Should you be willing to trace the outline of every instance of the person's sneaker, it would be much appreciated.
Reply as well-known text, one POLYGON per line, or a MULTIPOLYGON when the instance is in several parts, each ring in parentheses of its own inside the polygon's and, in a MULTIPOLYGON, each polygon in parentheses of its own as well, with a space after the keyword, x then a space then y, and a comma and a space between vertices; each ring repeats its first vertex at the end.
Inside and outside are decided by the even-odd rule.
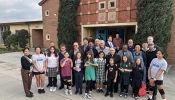
POLYGON ((33 92, 30 91, 30 92, 33 96, 33 92))
POLYGON ((65 94, 68 95, 68 89, 65 89, 65 94))
POLYGON ((29 94, 25 96, 30 98, 33 97, 33 94, 29 93, 29 94))
POLYGON ((50 84, 49 84, 45 87, 49 88, 50 86, 50 84))
POLYGON ((100 89, 100 92, 103 93, 104 92, 103 89, 100 89))
POLYGON ((135 99, 138 99, 138 95, 136 93, 134 96, 135 99))
POLYGON ((45 93, 45 90, 43 89, 41 89, 41 93, 45 93))
POLYGON ((110 93, 110 97, 113 97, 113 93, 110 93))
POLYGON ((59 89, 60 90, 64 88, 65 87, 60 86, 59 89))
POLYGON ((53 87, 53 92, 57 91, 56 90, 56 87, 53 87))
POLYGON ((89 94, 87 95, 91 96, 92 95, 92 91, 89 91, 89 94))
POLYGON ((91 94, 88 94, 87 97, 89 100, 91 98, 91 94))
POLYGON ((72 95, 72 90, 69 90, 69 94, 72 95))
POLYGON ((97 93, 101 92, 100 91, 100 89, 97 89, 97 93))
POLYGON ((153 100, 156 100, 156 95, 153 95, 152 99, 153 97, 153 100))
POLYGON ((85 93, 84 96, 84 98, 87 98, 87 95, 89 94, 85 93))
POLYGON ((119 96, 122 97, 123 95, 123 93, 120 93, 119 96))
POLYGON ((53 87, 50 87, 50 92, 53 92, 53 87))
POLYGON ((108 91, 105 95, 106 98, 109 94, 108 91))
POLYGON ((80 92, 78 91, 77 91, 73 94, 78 94, 80 92))
POLYGON ((41 89, 38 89, 38 93, 41 94, 41 89))
POLYGON ((148 100, 154 100, 149 98, 148 98, 148 100))
POLYGON ((128 96, 127 92, 125 95, 124 93, 124 98, 127 98, 128 96))

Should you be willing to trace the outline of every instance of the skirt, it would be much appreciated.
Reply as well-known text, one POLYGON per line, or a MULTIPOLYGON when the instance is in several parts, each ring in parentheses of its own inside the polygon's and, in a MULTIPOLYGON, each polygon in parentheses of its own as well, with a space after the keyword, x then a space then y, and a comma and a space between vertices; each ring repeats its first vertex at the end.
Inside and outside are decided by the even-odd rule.
POLYGON ((132 87, 135 88, 141 88, 142 84, 142 80, 137 79, 133 79, 132 83, 132 87))
POLYGON ((130 78, 129 77, 131 76, 127 75, 120 75, 120 83, 123 85, 129 85, 130 83, 130 78))
POLYGON ((48 77, 57 77, 57 71, 56 73, 57 67, 53 68, 48 68, 48 74, 47 72, 48 77))

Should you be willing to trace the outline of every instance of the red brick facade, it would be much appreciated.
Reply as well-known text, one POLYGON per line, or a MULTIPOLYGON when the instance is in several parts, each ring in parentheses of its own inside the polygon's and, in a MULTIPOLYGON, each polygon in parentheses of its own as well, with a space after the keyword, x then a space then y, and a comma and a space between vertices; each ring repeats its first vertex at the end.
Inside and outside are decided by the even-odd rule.
MULTIPOLYGON (((80 0, 80 4, 77 11, 78 16, 77 19, 77 27, 79 31, 78 40, 76 41, 81 41, 81 25, 103 24, 122 23, 136 22, 136 5, 135 7, 136 0, 80 0), (109 7, 111 1, 115 1, 115 6, 112 8, 109 7), (100 3, 104 3, 104 9, 100 9, 100 3)), ((48 47, 49 45, 49 40, 46 40, 46 34, 50 34, 51 38, 51 40, 55 42, 56 46, 57 44, 57 16, 54 16, 55 12, 57 15, 59 4, 59 0, 42 0, 44 1, 39 4, 42 6, 43 20, 43 33, 44 47, 48 47), (49 10, 49 16, 45 16, 45 11, 48 10, 49 10)), ((172 50, 173 47, 175 47, 175 34, 172 34, 171 42, 169 43, 168 48, 168 52, 169 56, 168 59, 169 63, 174 63, 175 61, 175 50, 172 50)), ((173 25, 172 29, 172 33, 175 32, 175 19, 173 25)), ((173 0, 174 4, 173 5, 174 11, 175 9, 175 1, 173 0)))

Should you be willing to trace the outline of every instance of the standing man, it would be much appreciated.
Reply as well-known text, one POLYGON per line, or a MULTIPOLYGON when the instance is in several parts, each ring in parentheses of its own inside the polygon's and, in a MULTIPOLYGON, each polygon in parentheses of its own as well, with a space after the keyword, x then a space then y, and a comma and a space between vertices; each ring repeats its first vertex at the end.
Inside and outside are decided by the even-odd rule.
POLYGON ((63 89, 64 87, 64 82, 61 72, 61 68, 60 61, 64 58, 64 54, 66 51, 66 45, 65 44, 61 44, 60 46, 59 59, 59 66, 60 80, 60 85, 59 90, 63 89))
POLYGON ((93 39, 88 42, 88 46, 85 51, 84 56, 85 59, 87 55, 87 52, 90 51, 93 53, 95 59, 96 57, 97 59, 98 53, 98 52, 94 47, 94 40, 93 39))
POLYGON ((132 39, 129 39, 128 42, 128 49, 132 54, 134 51, 134 44, 132 39))
MULTIPOLYGON (((116 67, 117 65, 117 71, 119 67, 120 69, 121 57, 115 53, 115 49, 114 48, 110 48, 110 52, 109 55, 106 56, 106 65, 108 65, 110 60, 110 58, 114 58, 115 62, 116 67)), ((115 82, 114 85, 114 93, 117 93, 118 91, 119 75, 118 73, 116 84, 115 82)))
POLYGON ((81 48, 83 51, 84 53, 85 51, 88 46, 88 38, 84 38, 83 41, 83 46, 82 44, 81 48))
POLYGON ((113 39, 113 41, 117 47, 117 50, 120 50, 121 49, 123 44, 123 40, 120 38, 118 33, 116 33, 116 38, 113 39))
MULTIPOLYGON (((150 42, 154 42, 154 40, 153 36, 148 36, 147 39, 148 44, 150 42)), ((162 49, 158 46, 154 44, 155 48, 158 50, 162 49)))
POLYGON ((105 46, 105 44, 104 40, 100 40, 100 47, 98 48, 97 49, 98 52, 103 51, 105 54, 106 57, 109 53, 109 47, 105 46))
POLYGON ((116 49, 116 45, 113 41, 112 43, 112 36, 108 36, 108 40, 105 44, 106 47, 107 45, 107 47, 116 49))
MULTIPOLYGON (((82 57, 83 59, 83 51, 79 48, 79 44, 76 42, 74 42, 73 47, 73 49, 69 51, 71 52, 69 53, 71 58, 73 62, 73 67, 75 67, 75 56, 77 52, 81 52, 82 57)), ((72 88, 75 84, 75 82, 74 71, 72 71, 72 88)), ((72 70, 74 70, 73 68, 72 70)))

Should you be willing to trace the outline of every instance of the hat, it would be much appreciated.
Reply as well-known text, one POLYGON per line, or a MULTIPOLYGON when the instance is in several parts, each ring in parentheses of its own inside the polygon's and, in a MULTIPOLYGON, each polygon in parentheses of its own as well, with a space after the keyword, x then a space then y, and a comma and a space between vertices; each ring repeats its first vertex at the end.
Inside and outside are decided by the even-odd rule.
POLYGON ((148 45, 154 45, 154 42, 148 42, 148 45))

